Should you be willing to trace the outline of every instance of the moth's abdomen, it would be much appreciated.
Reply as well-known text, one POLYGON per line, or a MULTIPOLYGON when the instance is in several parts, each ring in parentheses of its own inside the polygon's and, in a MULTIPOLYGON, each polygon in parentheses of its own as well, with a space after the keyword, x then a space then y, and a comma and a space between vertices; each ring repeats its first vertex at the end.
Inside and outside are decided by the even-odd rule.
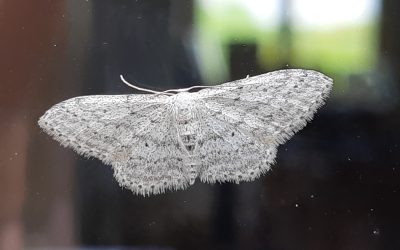
POLYGON ((176 127, 177 131, 178 137, 179 142, 186 153, 187 157, 183 160, 183 164, 188 167, 187 172, 191 184, 193 183, 197 177, 199 172, 201 163, 196 153, 198 147, 199 121, 197 117, 198 115, 195 108, 189 104, 185 103, 186 104, 176 105, 175 114, 176 127))

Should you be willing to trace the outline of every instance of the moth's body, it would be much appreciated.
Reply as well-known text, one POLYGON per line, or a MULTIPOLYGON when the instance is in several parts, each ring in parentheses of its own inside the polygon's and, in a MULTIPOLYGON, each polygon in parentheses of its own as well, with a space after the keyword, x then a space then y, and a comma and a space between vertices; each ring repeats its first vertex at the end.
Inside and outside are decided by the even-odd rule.
POLYGON ((190 184, 193 184, 199 173, 200 172, 201 164, 198 153, 198 142, 200 130, 200 126, 199 113, 197 109, 196 103, 193 102, 190 97, 190 94, 186 92, 182 92, 172 96, 168 97, 170 100, 172 111, 172 119, 175 126, 177 136, 177 140, 180 146, 183 150, 186 155, 185 159, 182 159, 184 167, 182 171, 186 170, 188 179, 190 184))
POLYGON ((39 125, 63 145, 71 147, 79 153, 91 157, 97 157, 114 168, 114 174, 120 185, 140 194, 146 195, 160 193, 168 189, 181 189, 194 183, 197 177, 206 182, 236 182, 253 180, 269 170, 274 161, 278 145, 284 142, 305 125, 328 95, 332 85, 331 79, 315 71, 299 70, 278 71, 225 84, 192 93, 181 91, 174 95, 164 93, 132 95, 76 97, 60 103, 51 108, 39 121, 39 125))

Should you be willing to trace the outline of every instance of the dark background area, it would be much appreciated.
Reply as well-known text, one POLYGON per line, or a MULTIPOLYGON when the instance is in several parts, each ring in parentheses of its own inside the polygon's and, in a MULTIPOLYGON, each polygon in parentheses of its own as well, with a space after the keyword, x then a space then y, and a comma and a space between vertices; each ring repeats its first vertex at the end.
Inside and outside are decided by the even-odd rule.
MULTIPOLYGON (((374 102, 374 110, 339 98, 342 93, 334 89, 331 97, 308 126, 279 148, 277 162, 269 173, 250 183, 208 185, 198 181, 188 189, 149 197, 136 196, 128 190, 121 189, 113 177, 111 168, 94 159, 85 159, 62 147, 39 129, 37 119, 52 105, 68 98, 81 95, 133 93, 131 89, 120 83, 119 75, 123 73, 128 80, 156 89, 165 89, 212 83, 203 81, 193 53, 188 47, 188 38, 194 28, 194 2, 181 0, 145 1, 122 0, 86 1, 41 1, 3 0, 0 4, 0 249, 77 249, 93 247, 97 249, 350 249, 400 249, 400 112, 398 100, 400 60, 400 2, 394 0, 382 1, 378 39, 379 45, 378 58, 375 68, 365 74, 375 79, 376 86, 391 84, 392 88, 386 96, 374 102)), ((292 68, 289 52, 280 65, 268 69, 257 62, 257 45, 250 42, 228 44, 230 80, 284 68, 292 68)), ((290 27, 283 21, 281 39, 284 46, 290 46, 290 27)), ((362 84, 362 77, 349 76, 349 85, 362 84)), ((359 99, 368 98, 361 93, 359 99)))

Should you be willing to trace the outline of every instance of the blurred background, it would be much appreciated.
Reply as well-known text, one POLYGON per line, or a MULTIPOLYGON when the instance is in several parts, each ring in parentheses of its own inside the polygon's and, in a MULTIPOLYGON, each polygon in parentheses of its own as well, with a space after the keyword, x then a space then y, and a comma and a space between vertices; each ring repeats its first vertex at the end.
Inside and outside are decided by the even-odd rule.
POLYGON ((399 107, 400 65, 400 2, 393 0, 196 0, 101 0, 37 0, 0 0, 0 249, 271 249, 275 250, 296 249, 400 249, 400 111, 399 107), (142 86, 159 90, 203 84, 212 85, 284 68, 302 68, 318 70, 334 79, 334 89, 327 103, 308 126, 279 148, 277 162, 269 173, 250 183, 209 185, 198 182, 188 189, 144 198, 120 188, 113 177, 111 168, 94 159, 88 160, 61 146, 39 130, 37 119, 55 103, 80 95, 135 93, 119 81, 119 73, 142 86))

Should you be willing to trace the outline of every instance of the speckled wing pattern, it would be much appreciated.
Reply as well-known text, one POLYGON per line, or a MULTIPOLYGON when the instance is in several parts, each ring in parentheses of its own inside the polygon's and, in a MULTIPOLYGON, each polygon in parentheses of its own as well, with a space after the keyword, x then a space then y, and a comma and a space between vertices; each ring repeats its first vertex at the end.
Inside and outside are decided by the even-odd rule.
POLYGON ((39 120, 40 127, 63 145, 72 148, 80 154, 89 157, 95 157, 113 167, 115 177, 120 185, 131 190, 136 194, 147 195, 162 193, 169 189, 178 190, 193 184, 197 178, 207 183, 251 181, 269 170, 274 161, 278 146, 290 138, 294 133, 303 128, 328 96, 332 87, 332 79, 316 71, 293 69, 282 70, 206 88, 194 93, 182 92, 172 95, 157 94, 99 95, 76 97, 55 105, 44 114, 39 120))

